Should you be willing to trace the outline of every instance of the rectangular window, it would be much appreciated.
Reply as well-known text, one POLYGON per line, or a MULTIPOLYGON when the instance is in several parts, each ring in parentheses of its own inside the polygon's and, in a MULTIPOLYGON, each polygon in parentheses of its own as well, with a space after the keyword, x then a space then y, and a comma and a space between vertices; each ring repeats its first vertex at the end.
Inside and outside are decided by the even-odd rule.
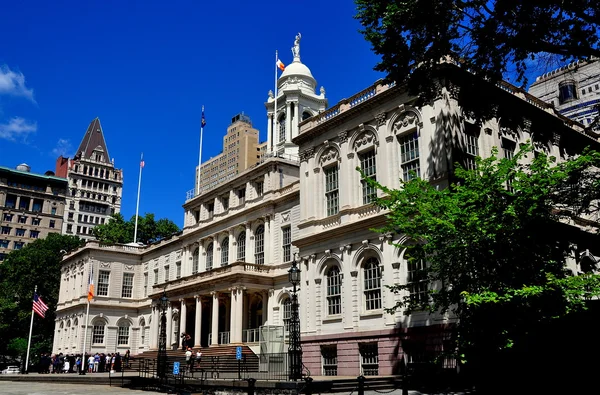
POLYGON ((9 246, 9 241, 7 240, 0 240, 0 248, 5 248, 6 250, 9 246))
POLYGON ((16 236, 23 237, 21 236, 25 236, 25 229, 21 229, 17 228, 16 231, 16 236))
POLYGON ((40 218, 32 218, 32 225, 35 226, 39 226, 41 221, 40 222, 40 218))
POLYGON ((169 276, 170 272, 170 268, 168 265, 164 267, 164 281, 167 282, 170 280, 169 276))
POLYGON ((19 204, 19 209, 24 210, 29 210, 30 200, 31 199, 21 196, 19 204))
POLYGON ((426 269, 424 261, 420 259, 408 259, 407 266, 407 281, 409 288, 411 302, 420 305, 427 303, 428 299, 428 291, 426 269))
POLYGON ((144 273, 144 295, 142 296, 146 297, 148 294, 148 273, 146 273, 148 272, 144 273))
POLYGON ((19 216, 18 219, 18 223, 22 224, 26 224, 27 216, 19 216))
POLYGON ((465 162, 465 168, 472 170, 476 169, 476 163, 475 159, 479 154, 478 139, 478 135, 477 131, 473 130, 469 130, 465 132, 465 151, 466 155, 465 162))
POLYGON ((124 273, 123 278, 122 288, 122 292, 121 297, 124 298, 130 298, 132 297, 133 287, 134 274, 132 273, 124 273))
POLYGON ((338 170, 337 166, 333 166, 329 168, 324 170, 325 176, 325 194, 327 206, 327 216, 336 215, 339 211, 339 189, 338 170))
POLYGON ((228 195, 221 197, 222 207, 223 205, 223 210, 225 211, 229 209, 229 197, 228 195))
POLYGON ((0 233, 4 235, 9 235, 12 228, 7 226, 2 226, 0 233))
MULTIPOLYGON (((375 150, 371 150, 367 152, 360 155, 361 169, 365 175, 372 180, 376 180, 376 169, 375 150)), ((367 204, 372 202, 377 195, 376 188, 368 185, 368 184, 365 180, 361 180, 362 184, 363 200, 363 204, 367 204)))
POLYGON ((11 222, 13 217, 13 214, 4 213, 3 216, 3 221, 11 222))
POLYGON ((68 224, 66 229, 67 233, 72 233, 72 224, 68 224))
POLYGON ((259 197, 263 195, 264 183, 263 181, 256 181, 255 184, 256 196, 259 197))
POLYGON ((341 296, 342 276, 340 272, 338 266, 331 268, 327 274, 327 293, 328 315, 337 315, 341 314, 341 296))
POLYGON ((19 242, 15 241, 13 246, 14 250, 19 250, 23 247, 25 243, 23 242, 19 242))
POLYGON ((364 276, 365 309, 368 311, 381 309, 382 305, 381 298, 381 268, 376 259, 370 258, 367 262, 363 270, 364 276))
POLYGON ((181 262, 179 261, 177 262, 176 263, 176 278, 180 278, 181 276, 181 262))
POLYGON ((506 139, 503 138, 501 142, 503 153, 504 158, 508 159, 512 159, 514 156, 516 148, 516 143, 510 140, 506 139))
POLYGON ((378 347, 377 343, 366 343, 359 345, 359 349, 361 362, 361 371, 362 375, 367 376, 372 376, 379 375, 378 351, 378 347))
POLYGON ((39 199, 34 199, 32 209, 33 212, 41 212, 42 210, 43 204, 43 200, 39 199))
POLYGON ((322 374, 325 376, 337 376, 337 345, 327 345, 325 346, 321 346, 321 351, 323 371, 322 374))
POLYGON ((418 131, 403 136, 399 138, 402 174, 404 181, 408 181, 413 178, 421 176, 420 171, 419 137, 418 131))
POLYGON ((8 208, 16 208, 16 204, 17 196, 15 195, 8 194, 6 197, 5 203, 5 207, 8 208))
POLYGON ((154 279, 153 283, 154 285, 158 284, 158 269, 154 269, 154 279))
POLYGON ((30 230, 30 237, 35 239, 39 238, 39 234, 40 232, 38 231, 30 230))
POLYGON ((239 205, 243 205, 245 202, 246 189, 244 188, 240 188, 237 193, 239 202, 239 205))
POLYGON ((128 345, 129 343, 129 326, 119 326, 118 331, 118 345, 128 345))
POLYGON ((93 328, 92 340, 92 344, 96 345, 105 343, 104 342, 104 333, 105 329, 104 325, 94 325, 93 328))
POLYGON ((108 296, 109 280, 110 276, 110 272, 108 271, 101 270, 100 272, 99 270, 98 283, 98 290, 97 292, 98 296, 108 296))
POLYGON ((291 260, 291 227, 287 226, 287 227, 282 228, 282 235, 283 257, 283 261, 286 262, 290 262, 291 260))
POLYGON ((214 203, 208 203, 206 206, 208 214, 208 218, 211 219, 213 218, 214 212, 214 203))
POLYGON ((49 223, 49 228, 55 228, 55 220, 50 220, 49 223))

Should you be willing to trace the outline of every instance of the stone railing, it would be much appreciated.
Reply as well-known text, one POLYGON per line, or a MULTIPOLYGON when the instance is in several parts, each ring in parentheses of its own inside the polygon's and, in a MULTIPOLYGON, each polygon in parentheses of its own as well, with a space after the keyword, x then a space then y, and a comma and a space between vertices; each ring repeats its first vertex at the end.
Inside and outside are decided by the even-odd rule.
POLYGON ((369 100, 382 92, 387 90, 396 85, 394 83, 384 84, 382 80, 378 80, 376 83, 352 96, 350 98, 341 100, 338 104, 300 123, 300 134, 304 131, 312 128, 317 125, 336 117, 342 113, 359 105, 369 100))

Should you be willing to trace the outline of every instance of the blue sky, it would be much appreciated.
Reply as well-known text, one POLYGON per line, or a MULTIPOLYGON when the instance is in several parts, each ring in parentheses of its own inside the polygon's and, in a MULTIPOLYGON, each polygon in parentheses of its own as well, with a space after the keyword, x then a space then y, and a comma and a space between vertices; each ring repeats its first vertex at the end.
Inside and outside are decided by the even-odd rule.
POLYGON ((182 226, 186 191, 194 187, 194 173, 198 160, 200 108, 205 104, 207 125, 204 135, 203 161, 220 153, 224 134, 232 116, 244 110, 260 131, 261 141, 266 139, 266 112, 264 106, 268 91, 274 88, 274 51, 278 48, 282 62, 289 64, 293 58, 290 50, 297 32, 302 32, 301 59, 311 70, 319 85, 325 87, 330 106, 370 85, 383 75, 371 70, 378 60, 358 30, 360 25, 353 17, 356 8, 351 0, 341 1, 158 1, 20 1, 3 3, 0 34, 3 39, 0 48, 0 165, 10 167, 26 161, 37 174, 54 169, 57 155, 73 155, 90 121, 97 116, 101 120, 110 155, 125 173, 122 212, 127 219, 135 213, 140 152, 144 152, 145 166, 143 174, 140 213, 153 212, 159 218, 167 217, 182 226))

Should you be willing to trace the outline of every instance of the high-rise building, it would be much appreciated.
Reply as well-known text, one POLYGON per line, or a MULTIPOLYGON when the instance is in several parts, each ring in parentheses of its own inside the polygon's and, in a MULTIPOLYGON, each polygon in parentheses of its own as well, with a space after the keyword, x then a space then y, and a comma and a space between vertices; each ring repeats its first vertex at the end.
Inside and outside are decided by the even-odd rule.
POLYGON ((598 109, 600 102, 600 60, 593 57, 586 61, 574 62, 537 77, 535 81, 529 88, 529 93, 552 105, 562 114, 587 126, 591 125, 599 114, 598 109))
POLYGON ((51 170, 42 175, 31 173, 29 165, 21 164, 15 169, 0 167, 0 262, 4 260, 9 252, 20 249, 26 244, 38 238, 43 238, 50 233, 60 233, 62 228, 66 197, 67 182, 65 178, 56 177, 51 170))
MULTIPOLYGON (((214 189, 216 186, 233 178, 241 172, 251 167, 260 162, 261 156, 261 151, 258 143, 259 135, 259 131, 252 126, 252 121, 247 115, 240 113, 233 117, 230 124, 227 129, 227 133, 223 138, 223 149, 222 153, 208 160, 201 165, 200 178, 200 189, 201 193, 214 189)), ((195 191, 198 187, 198 166, 196 169, 196 178, 195 191)))
POLYGON ((72 159, 61 156, 56 161, 56 175, 68 178, 67 206, 64 213, 63 234, 74 234, 85 239, 92 239, 92 229, 97 225, 105 223, 112 214, 120 212, 123 181, 123 171, 115 168, 113 159, 109 155, 103 131, 99 119, 95 118, 89 125, 76 153, 72 159))

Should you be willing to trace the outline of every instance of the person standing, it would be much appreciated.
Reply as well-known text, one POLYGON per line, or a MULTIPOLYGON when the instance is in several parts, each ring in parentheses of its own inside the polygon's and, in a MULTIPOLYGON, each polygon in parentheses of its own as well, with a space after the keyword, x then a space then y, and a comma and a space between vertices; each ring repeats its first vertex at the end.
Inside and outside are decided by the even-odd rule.
POLYGON ((191 373, 192 365, 192 352, 190 348, 188 347, 185 353, 185 356, 187 368, 187 372, 190 373, 191 373))
POLYGON ((200 369, 200 365, 202 354, 202 353, 199 348, 196 352, 195 358, 196 360, 196 369, 200 369))

